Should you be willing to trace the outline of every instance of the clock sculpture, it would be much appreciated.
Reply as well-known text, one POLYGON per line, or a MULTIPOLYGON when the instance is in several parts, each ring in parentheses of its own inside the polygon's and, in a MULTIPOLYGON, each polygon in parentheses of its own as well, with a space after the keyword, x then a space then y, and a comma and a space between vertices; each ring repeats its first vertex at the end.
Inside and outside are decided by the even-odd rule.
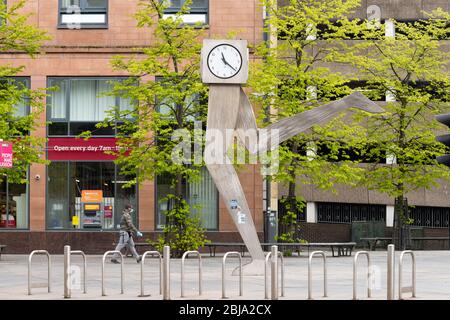
POLYGON ((252 258, 252 262, 244 266, 244 275, 264 275, 264 268, 265 258, 245 195, 235 168, 227 155, 227 149, 233 145, 233 139, 225 139, 230 131, 234 131, 240 140, 244 144, 251 154, 275 149, 280 143, 308 129, 317 124, 323 124, 331 120, 344 110, 351 107, 359 108, 372 113, 384 112, 383 109, 360 93, 354 93, 342 99, 334 101, 288 118, 283 119, 259 131, 256 122, 252 107, 246 94, 241 87, 248 80, 248 72, 249 54, 246 40, 216 40, 204 39, 201 57, 201 64, 202 82, 209 85, 209 94, 205 149, 204 158, 207 168, 218 190, 224 201, 231 216, 252 258), (249 130, 256 130, 259 142, 251 145, 243 134, 249 130))

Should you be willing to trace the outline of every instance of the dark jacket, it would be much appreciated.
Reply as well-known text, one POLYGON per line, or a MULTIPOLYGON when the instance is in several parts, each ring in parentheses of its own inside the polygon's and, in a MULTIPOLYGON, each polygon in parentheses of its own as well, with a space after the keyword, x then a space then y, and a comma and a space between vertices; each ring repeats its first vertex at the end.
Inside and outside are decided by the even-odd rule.
POLYGON ((132 218, 129 209, 125 209, 122 211, 122 215, 120 223, 120 229, 121 231, 125 231, 129 233, 134 232, 138 232, 137 228, 134 225, 132 221, 132 218))

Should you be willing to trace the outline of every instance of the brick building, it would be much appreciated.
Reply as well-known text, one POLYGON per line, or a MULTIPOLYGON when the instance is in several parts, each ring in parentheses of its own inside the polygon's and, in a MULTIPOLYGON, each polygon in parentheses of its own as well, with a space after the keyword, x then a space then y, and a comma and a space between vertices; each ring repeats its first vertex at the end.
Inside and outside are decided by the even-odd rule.
MULTIPOLYGON (((7 253, 27 253, 34 249, 44 249, 61 254, 66 243, 90 253, 99 253, 111 248, 117 237, 117 225, 124 202, 133 202, 137 210, 136 225, 147 236, 154 236, 160 227, 161 207, 156 200, 164 191, 164 182, 146 181, 134 190, 122 190, 121 186, 129 177, 121 177, 112 160, 95 149, 114 146, 114 132, 97 132, 92 139, 84 144, 75 139, 76 135, 101 121, 105 105, 116 104, 125 107, 128 102, 109 97, 98 97, 99 93, 109 89, 107 80, 125 78, 127 74, 112 69, 110 59, 115 55, 131 55, 134 47, 144 47, 152 43, 151 34, 145 29, 136 27, 134 16, 139 0, 28 0, 23 12, 32 14, 28 21, 49 33, 52 39, 46 42, 41 54, 34 59, 20 53, 0 53, 0 63, 26 67, 18 78, 33 89, 58 85, 61 90, 51 93, 47 100, 47 109, 40 118, 42 126, 31 134, 48 139, 45 157, 51 161, 51 165, 32 165, 28 173, 29 185, 2 185, 0 203, 5 210, 6 221, 13 215, 15 224, 6 224, 0 230, 0 243, 8 245, 7 253), (82 211, 83 191, 102 190, 103 219, 99 228, 88 228, 76 223, 73 216, 79 217, 82 211), (79 4, 81 20, 74 21, 70 9, 72 4, 79 4), (81 21, 81 28, 73 29, 68 26, 81 21), (51 125, 43 125, 47 121, 51 121, 51 125)), ((338 196, 308 186, 300 190, 308 203, 302 226, 304 238, 311 241, 349 241, 351 237, 351 220, 337 218, 338 212, 353 210, 356 216, 369 219, 376 214, 389 228, 392 224, 393 205, 391 199, 365 189, 351 189, 340 186, 338 196)), ((239 37, 247 40, 251 45, 263 40, 263 11, 259 6, 260 0, 196 0, 196 9, 186 16, 187 21, 202 21, 208 25, 207 36, 214 37, 224 36, 231 31, 239 31, 239 37)), ((190 186, 192 199, 209 205, 211 213, 207 222, 208 238, 214 241, 236 241, 240 238, 206 171, 203 183, 190 186)), ((269 199, 258 166, 250 165, 239 173, 259 235, 263 240, 264 222, 264 210, 276 208, 276 200, 287 193, 283 186, 273 189, 269 199)), ((450 11, 448 0, 427 1, 423 0, 382 0, 374 1, 364 0, 355 16, 366 19, 370 5, 377 4, 381 10, 382 19, 414 20, 422 17, 421 10, 429 10, 439 6, 450 11)), ((423 190, 408 196, 409 203, 426 208, 432 217, 440 215, 449 216, 450 199, 447 186, 434 190, 423 190)), ((424 231, 424 235, 448 235, 448 217, 446 222, 434 226, 432 221, 424 231)), ((181 1, 172 1, 173 7, 166 14, 174 13, 181 1)), ((8 6, 15 1, 8 0, 8 6)))

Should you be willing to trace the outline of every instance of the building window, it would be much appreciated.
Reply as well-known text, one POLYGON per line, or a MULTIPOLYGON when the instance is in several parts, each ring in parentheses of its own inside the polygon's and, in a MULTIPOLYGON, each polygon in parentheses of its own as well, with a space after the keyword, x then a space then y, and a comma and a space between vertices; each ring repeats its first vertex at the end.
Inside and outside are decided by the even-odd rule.
POLYGON ((356 221, 385 221, 386 217, 386 205, 366 204, 338 203, 334 203, 318 202, 317 207, 318 223, 337 223, 350 224, 356 221))
MULTIPOLYGON (((137 209, 137 187, 123 188, 124 184, 136 178, 131 176, 124 176, 119 173, 120 169, 111 161, 99 162, 84 162, 54 161, 48 166, 47 175, 47 229, 97 229, 104 230, 119 229, 121 213, 126 203, 130 203, 137 209), (97 202, 98 206, 93 213, 99 218, 99 225, 92 224, 90 220, 94 218, 88 213, 82 196, 83 190, 100 191, 103 197, 97 202)), ((137 227, 137 210, 132 214, 133 222, 137 227)))
POLYGON ((121 80, 116 78, 49 78, 49 87, 57 87, 58 89, 50 92, 50 96, 48 99, 47 118, 50 123, 48 126, 48 136, 75 136, 89 130, 93 136, 114 136, 116 133, 114 127, 96 128, 96 124, 103 121, 107 116, 107 112, 117 107, 122 111, 128 110, 132 107, 129 100, 118 97, 107 95, 105 94, 112 91, 113 85, 109 82, 112 80, 121 80))
MULTIPOLYGON (((0 229, 28 229, 28 184, 18 184, 8 182, 8 177, 5 173, 0 180, 0 229)), ((10 78, 0 78, 0 91, 4 90, 8 90, 8 86, 15 86, 17 90, 22 90, 26 91, 30 86, 30 79, 27 77, 14 77, 10 78)), ((25 95, 20 102, 14 106, 14 117, 20 118, 28 115, 30 110, 28 99, 25 95)), ((20 125, 16 128, 20 135, 26 135, 29 134, 22 129, 20 125)))
POLYGON ((413 220, 412 224, 413 226, 433 228, 449 228, 450 208, 446 207, 432 207, 418 206, 409 207, 409 217, 413 220))
MULTIPOLYGON (((199 23, 204 24, 208 24, 208 20, 209 0, 192 0, 188 10, 190 11, 182 16, 183 22, 187 24, 194 24, 199 23)), ((164 13, 164 18, 173 17, 182 9, 185 4, 186 0, 166 0, 169 4, 164 13)))
POLYGON ((14 184, 8 182, 7 176, 5 176, 0 183, 0 229, 28 229, 28 184, 14 184))
MULTIPOLYGON (((203 227, 209 230, 218 230, 218 192, 215 186, 214 182, 207 169, 203 167, 200 172, 201 178, 198 182, 184 183, 183 188, 184 196, 190 207, 191 213, 199 218, 203 227)), ((170 209, 171 205, 170 201, 164 200, 168 194, 173 194, 174 190, 170 183, 170 177, 166 175, 161 175, 157 177, 156 198, 156 226, 158 230, 164 228, 165 222, 165 212, 170 209)))
POLYGON ((59 0, 59 28, 77 29, 86 28, 108 28, 108 0, 59 0))

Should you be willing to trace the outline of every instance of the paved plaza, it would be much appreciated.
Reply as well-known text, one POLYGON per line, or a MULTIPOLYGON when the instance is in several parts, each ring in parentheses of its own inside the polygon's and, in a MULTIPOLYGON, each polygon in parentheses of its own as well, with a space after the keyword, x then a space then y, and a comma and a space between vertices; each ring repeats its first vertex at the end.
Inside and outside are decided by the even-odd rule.
MULTIPOLYGON (((120 294, 120 264, 106 263, 106 296, 102 296, 101 287, 101 266, 102 256, 90 254, 87 258, 87 294, 82 293, 81 287, 72 289, 72 299, 134 299, 151 299, 162 300, 158 285, 159 277, 158 260, 149 258, 146 260, 145 273, 145 293, 152 296, 138 297, 140 293, 140 265, 132 258, 125 258, 124 294, 120 294)), ((27 294, 28 272, 28 255, 2 255, 0 263, 0 299, 63 299, 63 255, 51 255, 52 272, 51 283, 51 293, 47 293, 47 288, 33 288, 31 297, 27 294)), ((172 300, 185 299, 194 300, 198 299, 219 300, 222 296, 222 259, 221 254, 213 258, 206 254, 202 256, 203 276, 203 291, 201 296, 198 295, 198 262, 193 257, 185 261, 185 297, 181 299, 181 259, 171 259, 171 280, 170 295, 172 300)), ((450 251, 416 251, 417 285, 417 299, 436 299, 441 300, 450 299, 450 251)), ((322 258, 313 258, 313 299, 351 300, 353 296, 353 257, 333 257, 327 252, 328 280, 328 298, 323 298, 322 258)), ((279 299, 302 300, 308 299, 308 259, 305 252, 300 256, 285 257, 285 296, 279 299)), ((238 263, 236 258, 230 258, 227 263, 226 281, 227 295, 230 299, 264 300, 264 276, 244 276, 243 297, 239 296, 238 276, 232 276, 231 272, 238 263)), ((387 251, 382 251, 370 252, 374 273, 372 299, 381 300, 386 299, 386 281, 387 251)), ((47 278, 46 256, 34 256, 33 261, 33 285, 44 285, 47 278)), ((361 256, 358 265, 358 298, 367 300, 367 283, 366 279, 367 265, 366 258, 361 256)), ((404 286, 411 285, 411 258, 405 255, 404 266, 404 286)), ((398 270, 399 252, 396 252, 395 297, 398 298, 398 270)), ((72 256, 72 265, 81 266, 81 256, 72 256)), ((249 261, 249 257, 244 257, 243 262, 249 261)), ((405 292, 404 297, 409 298, 410 294, 405 292)))

